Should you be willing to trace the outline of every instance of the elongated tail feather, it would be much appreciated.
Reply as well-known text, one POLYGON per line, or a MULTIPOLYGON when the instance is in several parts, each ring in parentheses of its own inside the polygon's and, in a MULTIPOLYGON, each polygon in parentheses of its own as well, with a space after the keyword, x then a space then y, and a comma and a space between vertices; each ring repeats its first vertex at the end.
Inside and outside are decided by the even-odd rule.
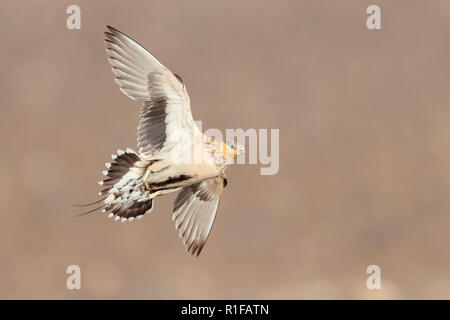
POLYGON ((72 204, 72 206, 80 207, 84 207, 93 205, 101 202, 107 198, 105 197, 103 198, 98 200, 90 203, 84 204, 72 204))

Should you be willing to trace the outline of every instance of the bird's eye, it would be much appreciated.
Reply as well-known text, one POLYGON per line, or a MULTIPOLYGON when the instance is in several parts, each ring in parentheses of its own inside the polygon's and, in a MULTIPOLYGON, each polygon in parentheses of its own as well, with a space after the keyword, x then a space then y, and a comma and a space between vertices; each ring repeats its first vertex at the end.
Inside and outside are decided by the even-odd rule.
POLYGON ((230 148, 235 149, 235 146, 233 145, 230 146, 232 147, 230 148))

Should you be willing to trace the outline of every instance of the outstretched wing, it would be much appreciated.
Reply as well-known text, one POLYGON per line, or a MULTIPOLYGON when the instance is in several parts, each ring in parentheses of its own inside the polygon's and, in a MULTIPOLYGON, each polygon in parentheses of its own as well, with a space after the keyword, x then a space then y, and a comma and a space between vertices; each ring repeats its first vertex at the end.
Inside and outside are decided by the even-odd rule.
POLYGON ((219 203, 220 197, 224 187, 224 177, 217 177, 184 188, 180 191, 174 203, 173 215, 172 217, 175 222, 175 226, 186 247, 187 251, 198 256, 206 242, 214 221, 219 203))
POLYGON ((137 135, 139 151, 143 157, 153 155, 165 147, 170 147, 180 142, 193 139, 197 135, 201 134, 192 117, 189 97, 185 86, 180 78, 165 67, 144 48, 128 36, 107 25, 108 30, 105 41, 109 61, 112 66, 112 70, 115 75, 115 80, 122 92, 135 101, 143 101, 137 135))

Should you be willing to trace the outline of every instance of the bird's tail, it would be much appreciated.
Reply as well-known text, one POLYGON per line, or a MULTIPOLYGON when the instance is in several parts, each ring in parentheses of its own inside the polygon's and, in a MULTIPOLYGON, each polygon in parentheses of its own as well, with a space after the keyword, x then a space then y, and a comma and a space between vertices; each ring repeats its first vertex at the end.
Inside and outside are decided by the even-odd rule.
POLYGON ((140 159, 138 155, 132 149, 127 149, 126 151, 118 150, 117 155, 112 155, 113 162, 105 164, 107 169, 102 172, 107 177, 98 183, 106 187, 98 194, 105 197, 91 204, 92 205, 98 203, 103 202, 100 206, 92 210, 82 214, 83 215, 102 209, 102 212, 110 212, 108 217, 115 217, 115 220, 120 220, 123 222, 142 218, 144 214, 152 212, 153 206, 153 200, 149 191, 144 189, 144 176, 147 166, 152 163, 140 159))

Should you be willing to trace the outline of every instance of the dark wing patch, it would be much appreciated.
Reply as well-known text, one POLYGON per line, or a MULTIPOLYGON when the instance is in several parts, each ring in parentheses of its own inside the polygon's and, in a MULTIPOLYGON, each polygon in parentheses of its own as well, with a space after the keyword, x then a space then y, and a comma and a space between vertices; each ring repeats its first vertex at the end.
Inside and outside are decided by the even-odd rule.
POLYGON ((167 100, 164 96, 161 98, 144 102, 140 114, 140 121, 138 127, 137 137, 138 147, 141 148, 140 152, 153 152, 160 149, 166 141, 166 124, 165 124, 167 100))

